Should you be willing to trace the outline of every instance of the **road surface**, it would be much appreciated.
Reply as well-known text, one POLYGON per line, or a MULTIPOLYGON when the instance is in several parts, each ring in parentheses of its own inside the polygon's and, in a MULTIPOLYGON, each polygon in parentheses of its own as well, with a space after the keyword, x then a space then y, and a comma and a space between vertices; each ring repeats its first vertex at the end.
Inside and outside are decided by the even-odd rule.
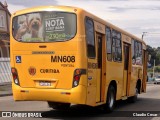
MULTIPOLYGON (((160 117, 155 117, 155 116, 160 114, 160 85, 148 84, 147 87, 147 93, 141 94, 138 97, 138 99, 136 103, 129 103, 126 101, 118 101, 115 109, 114 112, 110 113, 106 113, 102 111, 98 108, 94 108, 86 106, 74 105, 68 110, 66 111, 61 111, 53 110, 49 108, 46 102, 36 101, 24 101, 16 102, 14 101, 12 96, 8 96, 2 97, 0 99, 0 111, 16 111, 20 112, 31 111, 37 112, 39 111, 45 120, 54 119, 72 119, 70 118, 77 119, 95 119, 95 120, 99 119, 103 119, 122 120, 144 120, 160 120, 160 117), (130 117, 133 116, 137 116, 141 115, 142 117, 130 117), (144 117, 146 115, 148 116, 149 113, 150 117, 144 117), (117 116, 118 117, 113 117, 113 116, 117 116), (128 115, 129 117, 126 116, 128 115)), ((0 118, 1 119, 5 120, 13 119, 17 120, 23 118, 19 118, 15 117, 17 118, 0 118)), ((40 118, 27 118, 30 119, 36 119, 38 120, 40 118)))

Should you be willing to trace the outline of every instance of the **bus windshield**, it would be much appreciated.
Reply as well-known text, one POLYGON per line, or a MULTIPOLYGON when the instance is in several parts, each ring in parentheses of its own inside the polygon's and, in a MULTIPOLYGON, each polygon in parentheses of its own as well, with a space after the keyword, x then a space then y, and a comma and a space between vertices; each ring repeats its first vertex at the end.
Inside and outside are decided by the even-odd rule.
POLYGON ((13 20, 12 31, 13 29, 13 36, 15 39, 16 40, 22 42, 47 42, 64 41, 72 39, 75 36, 76 32, 76 15, 73 13, 61 12, 53 11, 51 12, 43 12, 29 13, 14 17, 13 20))

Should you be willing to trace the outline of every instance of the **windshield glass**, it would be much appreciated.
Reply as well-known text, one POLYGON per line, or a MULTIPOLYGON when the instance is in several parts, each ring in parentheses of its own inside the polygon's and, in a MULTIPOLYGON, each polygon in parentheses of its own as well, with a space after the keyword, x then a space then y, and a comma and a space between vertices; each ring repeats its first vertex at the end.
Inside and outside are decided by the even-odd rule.
POLYGON ((74 37, 76 33, 76 15, 73 13, 55 12, 46 12, 32 13, 24 14, 13 18, 13 36, 17 41, 26 42, 48 42, 61 41, 65 41, 70 39, 74 37))

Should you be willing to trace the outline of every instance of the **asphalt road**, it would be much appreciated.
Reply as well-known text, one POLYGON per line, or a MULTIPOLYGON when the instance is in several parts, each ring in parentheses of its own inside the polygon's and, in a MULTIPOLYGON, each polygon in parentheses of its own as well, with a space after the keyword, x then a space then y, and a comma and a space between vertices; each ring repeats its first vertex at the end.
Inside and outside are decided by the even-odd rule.
MULTIPOLYGON (((78 119, 100 119, 125 120, 160 120, 160 117, 155 117, 155 116, 160 114, 160 85, 148 84, 147 87, 147 93, 141 94, 138 97, 138 99, 136 103, 129 103, 126 101, 118 101, 115 109, 114 112, 110 113, 106 113, 98 108, 89 107, 87 106, 73 105, 69 110, 65 111, 61 111, 53 110, 49 108, 46 102, 32 101, 25 101, 15 102, 11 96, 0 97, 0 111, 16 111, 20 112, 20 111, 24 113, 24 111, 34 111, 38 112, 39 111, 45 120, 52 119, 71 119, 71 118, 75 120, 78 119), (132 117, 130 116, 135 116, 133 115, 141 115, 142 117, 132 117), (150 117, 144 117, 146 115, 150 115, 150 117), (117 116, 115 117, 112 116, 117 116)), ((22 118, 9 118, 5 117, 7 118, 0 118, 1 119, 5 120, 13 119, 17 120, 19 119, 21 120, 22 118)), ((25 119, 37 119, 41 119, 39 118, 23 118, 25 119)))

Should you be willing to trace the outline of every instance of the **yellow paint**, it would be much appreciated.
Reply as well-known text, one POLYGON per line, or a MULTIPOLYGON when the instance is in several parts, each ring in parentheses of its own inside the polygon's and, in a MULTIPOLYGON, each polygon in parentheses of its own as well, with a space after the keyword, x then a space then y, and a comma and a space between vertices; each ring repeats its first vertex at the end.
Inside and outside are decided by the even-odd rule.
POLYGON ((101 79, 100 78, 100 74, 101 70, 99 69, 98 68, 97 72, 96 76, 97 74, 96 87, 96 102, 100 102, 100 88, 101 90, 100 85, 101 79))
POLYGON ((87 99, 86 104, 92 106, 96 106, 95 100, 96 98, 96 86, 89 85, 87 89, 87 99))
MULTIPOLYGON (((113 29, 122 33, 122 56, 123 54, 123 42, 131 44, 131 38, 135 39, 142 42, 145 50, 145 43, 133 35, 87 12, 79 8, 74 7, 56 6, 45 6, 41 7, 38 7, 22 10, 12 14, 10 29, 10 40, 11 48, 10 46, 11 54, 11 67, 15 67, 17 69, 20 82, 20 87, 13 82, 12 81, 13 94, 14 100, 35 100, 52 101, 77 104, 84 104, 92 106, 95 106, 103 104, 106 102, 108 88, 111 81, 115 81, 117 86, 116 96, 116 100, 120 99, 127 94, 128 97, 135 95, 135 88, 138 77, 143 79, 147 72, 143 72, 143 66, 133 65, 130 60, 130 69, 128 73, 128 78, 131 77, 127 85, 127 71, 124 71, 124 55, 121 62, 107 61, 106 46, 105 25, 113 29), (64 42, 42 43, 24 43, 15 41, 12 35, 12 23, 13 17, 27 13, 33 12, 37 12, 40 11, 52 11, 71 12, 77 14, 77 31, 75 37, 70 40, 64 42), (96 45, 96 59, 89 59, 87 56, 87 52, 85 34, 85 18, 86 16, 93 19, 95 27, 95 39, 97 39, 96 36, 99 32, 102 36, 102 49, 103 53, 102 58, 102 69, 94 68, 88 68, 88 63, 92 63, 97 64, 97 42, 96 45), (51 56, 75 56, 76 60, 74 63, 52 63, 51 60, 51 56), (78 86, 73 88, 72 86, 74 71, 77 68, 86 70, 86 74, 81 75, 80 81, 78 86), (54 69, 59 70, 59 73, 41 73, 40 69, 54 69), (51 86, 47 86, 43 87, 39 86, 39 81, 50 81, 52 82, 51 86), (40 52, 49 51, 54 51, 54 54, 32 54, 33 51, 42 51, 40 52), (36 73, 33 77, 29 74, 28 70, 31 66, 36 68, 36 73), (22 63, 15 63, 15 57, 20 55, 22 59, 22 63), (40 48, 38 47, 45 44, 46 48, 40 48), (66 92, 71 94, 70 95, 62 94, 66 92), (29 92, 21 92, 21 90, 27 91, 29 92), (140 68, 141 72, 137 72, 140 68), (65 65, 70 67, 64 67, 65 65), (101 87, 99 86, 102 82, 101 87)), ((144 80, 143 88, 145 89, 146 84, 144 80)), ((130 57, 131 59, 131 52, 130 57)))
POLYGON ((125 35, 122 35, 122 37, 123 41, 129 44, 131 44, 131 38, 125 35))
POLYGON ((105 25, 101 24, 101 23, 94 21, 95 32, 96 31, 100 33, 105 34, 105 25))
POLYGON ((126 70, 124 70, 124 74, 123 83, 123 92, 122 96, 126 96, 127 94, 126 95, 127 91, 127 82, 128 76, 127 78, 128 74, 128 71, 126 70))
POLYGON ((146 45, 144 44, 142 44, 143 49, 146 50, 146 45))

